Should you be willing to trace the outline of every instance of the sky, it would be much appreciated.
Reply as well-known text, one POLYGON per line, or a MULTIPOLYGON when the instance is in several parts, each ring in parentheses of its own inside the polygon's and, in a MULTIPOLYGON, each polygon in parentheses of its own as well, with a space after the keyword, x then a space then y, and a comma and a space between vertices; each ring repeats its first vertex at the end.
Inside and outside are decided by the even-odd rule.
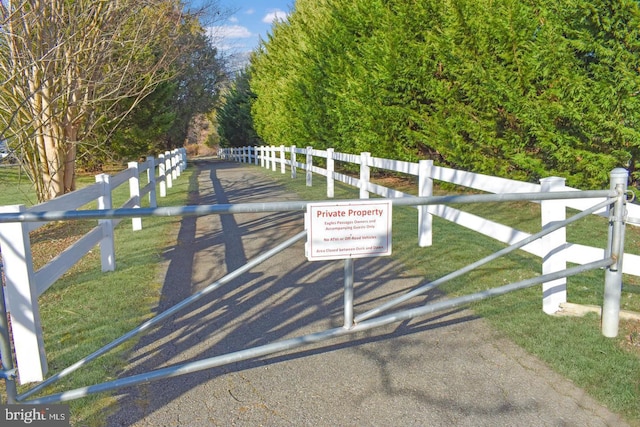
POLYGON ((218 2, 222 9, 227 9, 233 12, 228 18, 223 19, 210 28, 214 41, 218 48, 224 51, 245 54, 258 47, 260 38, 265 40, 274 20, 285 20, 295 0, 219 0, 218 2))

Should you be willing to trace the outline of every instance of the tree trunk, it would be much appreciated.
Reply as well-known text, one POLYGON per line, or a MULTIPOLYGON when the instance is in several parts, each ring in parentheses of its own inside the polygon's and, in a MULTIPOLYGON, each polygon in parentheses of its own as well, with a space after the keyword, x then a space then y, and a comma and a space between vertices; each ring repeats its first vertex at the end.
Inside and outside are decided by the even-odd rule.
POLYGON ((44 158, 41 158, 42 169, 43 169, 41 177, 46 200, 52 199, 65 193, 64 177, 65 173, 65 153, 64 144, 62 141, 63 135, 60 134, 60 127, 52 123, 48 123, 41 127, 42 133, 41 139, 44 146, 44 158))
POLYGON ((75 173, 77 145, 77 128, 71 125, 66 127, 65 139, 62 143, 64 150, 64 173, 63 180, 65 193, 75 191, 76 189, 76 177, 75 173))

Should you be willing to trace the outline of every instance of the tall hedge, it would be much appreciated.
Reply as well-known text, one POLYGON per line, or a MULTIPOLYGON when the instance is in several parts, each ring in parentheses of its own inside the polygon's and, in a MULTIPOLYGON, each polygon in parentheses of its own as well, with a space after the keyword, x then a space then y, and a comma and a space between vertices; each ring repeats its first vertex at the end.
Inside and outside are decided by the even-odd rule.
POLYGON ((605 185, 611 168, 628 165, 634 172, 639 153, 640 141, 636 123, 640 112, 640 11, 636 0, 298 0, 287 21, 278 23, 252 59, 250 87, 256 96, 251 110, 257 132, 266 143, 335 148, 347 152, 371 151, 374 155, 404 159, 433 158, 437 163, 478 172, 534 181, 548 175, 565 176, 570 185, 589 187, 605 185))

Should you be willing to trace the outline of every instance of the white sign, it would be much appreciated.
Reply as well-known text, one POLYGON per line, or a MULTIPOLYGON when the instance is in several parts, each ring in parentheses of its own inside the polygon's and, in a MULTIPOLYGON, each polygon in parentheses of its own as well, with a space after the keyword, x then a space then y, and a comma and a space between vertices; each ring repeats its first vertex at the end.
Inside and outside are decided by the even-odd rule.
POLYGON ((306 256, 310 261, 383 256, 391 255, 392 205, 390 201, 365 200, 356 202, 312 203, 307 206, 306 224, 307 234, 306 256))

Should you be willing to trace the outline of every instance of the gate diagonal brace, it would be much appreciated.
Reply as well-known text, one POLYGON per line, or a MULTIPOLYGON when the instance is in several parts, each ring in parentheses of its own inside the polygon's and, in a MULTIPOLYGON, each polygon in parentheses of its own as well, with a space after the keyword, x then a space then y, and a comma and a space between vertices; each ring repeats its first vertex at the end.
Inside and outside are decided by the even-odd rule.
POLYGON ((386 325, 407 320, 445 310, 492 297, 499 296, 517 290, 534 286, 547 281, 556 279, 560 276, 572 276, 583 272, 602 268, 612 264, 613 259, 606 259, 537 277, 468 295, 400 311, 365 321, 355 325, 351 328, 340 327, 271 343, 256 347, 192 362, 185 363, 94 385, 80 388, 23 402, 31 404, 47 404, 72 400, 82 398, 92 394, 133 386, 201 371, 263 356, 293 349, 350 334, 364 331, 386 325))

